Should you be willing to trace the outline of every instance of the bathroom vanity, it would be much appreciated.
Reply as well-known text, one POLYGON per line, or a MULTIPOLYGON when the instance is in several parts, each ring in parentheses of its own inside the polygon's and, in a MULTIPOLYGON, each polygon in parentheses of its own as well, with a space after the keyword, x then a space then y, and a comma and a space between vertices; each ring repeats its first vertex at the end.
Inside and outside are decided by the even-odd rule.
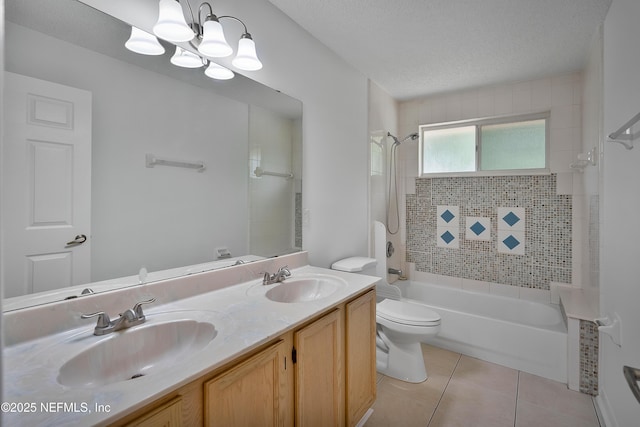
POLYGON ((354 275, 306 265, 306 252, 209 272, 7 313, 4 318, 10 332, 5 334, 5 401, 14 404, 16 411, 3 413, 2 425, 29 425, 73 423, 87 425, 185 425, 279 425, 356 425, 375 401, 375 277, 354 275), (113 315, 151 296, 157 298, 155 303, 144 306, 146 321, 142 324, 101 336, 93 335, 96 320, 82 320, 79 315, 103 310, 113 315), (288 264, 292 275, 281 283, 264 286, 260 273, 275 271, 288 264))

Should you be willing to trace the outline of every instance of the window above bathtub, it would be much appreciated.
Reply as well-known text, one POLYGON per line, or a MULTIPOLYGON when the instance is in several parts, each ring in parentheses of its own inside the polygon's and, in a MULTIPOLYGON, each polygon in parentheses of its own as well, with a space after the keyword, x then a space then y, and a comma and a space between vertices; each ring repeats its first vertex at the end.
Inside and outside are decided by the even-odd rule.
POLYGON ((549 112, 535 114, 477 119, 426 125, 419 126, 419 176, 503 175, 542 174, 549 173, 549 112))

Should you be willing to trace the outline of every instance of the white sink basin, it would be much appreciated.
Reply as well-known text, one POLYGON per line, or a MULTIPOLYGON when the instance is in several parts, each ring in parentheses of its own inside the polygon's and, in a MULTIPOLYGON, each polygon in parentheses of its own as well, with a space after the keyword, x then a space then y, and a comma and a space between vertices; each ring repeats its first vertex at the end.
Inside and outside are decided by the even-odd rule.
POLYGON ((72 387, 96 387, 108 384, 135 379, 150 374, 160 372, 182 361, 207 346, 218 334, 212 323, 186 319, 180 319, 155 323, 147 320, 147 323, 103 336, 99 341, 69 360, 60 368, 57 380, 61 385, 72 387))
POLYGON ((276 302, 289 303, 293 303, 314 301, 328 297, 346 286, 346 282, 338 277, 328 276, 319 276, 321 277, 297 278, 290 278, 268 290, 265 295, 269 299, 276 302))

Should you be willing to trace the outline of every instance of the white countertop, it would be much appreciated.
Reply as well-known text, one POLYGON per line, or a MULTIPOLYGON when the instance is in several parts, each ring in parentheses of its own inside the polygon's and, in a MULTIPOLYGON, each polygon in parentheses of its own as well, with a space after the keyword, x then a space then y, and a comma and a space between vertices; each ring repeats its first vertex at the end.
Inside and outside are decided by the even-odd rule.
MULTIPOLYGON (((263 295, 270 287, 263 287, 259 278, 171 302, 144 306, 147 321, 143 326, 164 318, 168 315, 213 323, 218 334, 204 349, 176 362, 162 371, 131 380, 90 388, 71 388, 59 384, 57 378, 61 365, 102 338, 93 335, 95 318, 85 325, 24 341, 5 347, 3 360, 4 402, 8 402, 16 412, 6 412, 3 406, 2 422, 3 426, 24 425, 92 425, 112 422, 148 404, 220 366, 292 329, 331 307, 341 303, 373 286, 378 279, 370 276, 358 275, 309 266, 292 269, 292 278, 300 278, 310 275, 326 274, 343 278, 347 285, 328 297, 319 300, 299 303, 280 303, 269 300, 263 295), (97 411, 97 407, 108 408, 108 412, 97 411), (35 410, 24 414, 25 408, 35 410)), ((35 318, 34 322, 43 321, 35 318)))

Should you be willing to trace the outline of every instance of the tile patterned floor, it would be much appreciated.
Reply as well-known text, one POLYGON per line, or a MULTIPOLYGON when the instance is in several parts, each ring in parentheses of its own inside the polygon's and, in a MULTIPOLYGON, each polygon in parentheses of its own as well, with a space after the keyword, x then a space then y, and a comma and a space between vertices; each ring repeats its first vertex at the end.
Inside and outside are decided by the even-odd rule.
POLYGON ((373 408, 374 412, 366 423, 366 427, 400 426, 441 427, 600 427, 591 397, 568 389, 564 384, 428 345, 422 345, 429 377, 424 383, 410 384, 378 374, 377 400, 373 408))

